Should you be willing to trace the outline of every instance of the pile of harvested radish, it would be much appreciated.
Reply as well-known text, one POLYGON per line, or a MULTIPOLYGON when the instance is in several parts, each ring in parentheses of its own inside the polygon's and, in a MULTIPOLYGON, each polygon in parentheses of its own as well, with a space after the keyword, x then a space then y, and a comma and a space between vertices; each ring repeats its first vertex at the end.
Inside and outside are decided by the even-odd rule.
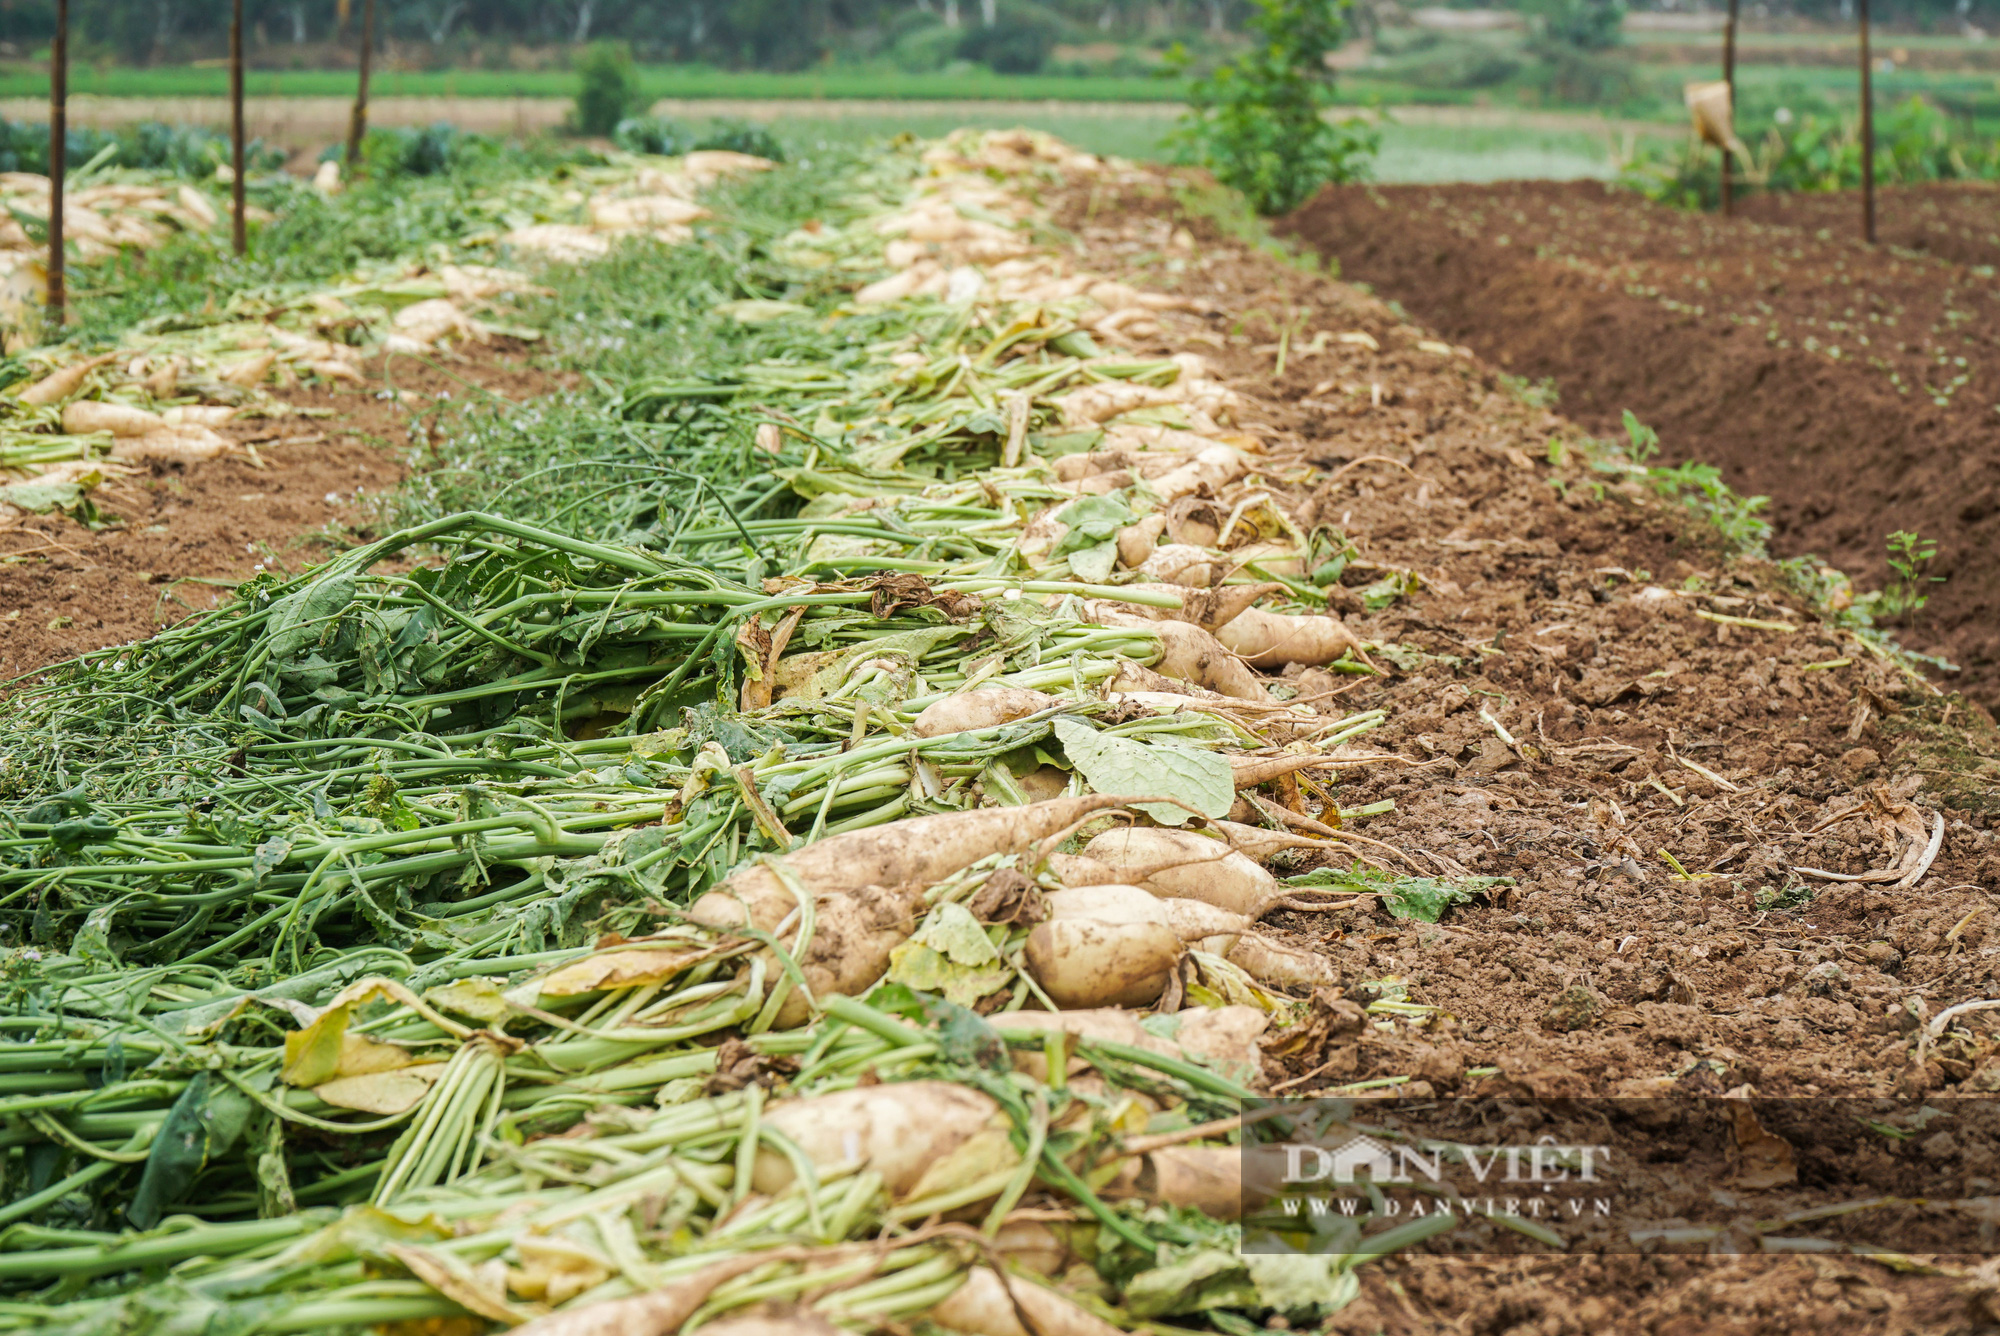
MULTIPOLYGON (((1344 1242, 1274 1232, 1291 1255, 1247 1253, 1241 1111, 1266 1086, 1259 1049, 1323 1014, 1334 972, 1272 919, 1350 905, 1398 886, 1399 854, 1355 831, 1336 794, 1341 770, 1407 762, 1363 745, 1381 713, 1340 711, 1340 681, 1374 667, 1324 595, 1344 556, 1287 509, 1312 468, 1197 357, 1138 358, 1119 344, 1186 317, 1187 304, 1075 267, 1036 197, 1138 170, 1015 131, 883 155, 850 217, 797 230, 770 251, 826 288, 822 305, 749 299, 720 308, 745 324, 808 320, 850 333, 839 368, 760 361, 731 384, 629 386, 631 419, 731 397, 755 417, 744 466, 794 508, 609 542, 487 514, 458 514, 360 547, 141 644, 98 653, 9 701, 8 815, 33 859, 0 863, 0 896, 33 896, 69 955, 8 958, 57 1019, 20 1062, 55 1091, 5 1134, 55 1168, 0 1219, 118 1189, 141 1236, 24 1254, 40 1274, 128 1279, 6 1306, 0 1329, 179 1331, 257 1311, 266 1331, 517 1329, 535 1336, 906 1330, 917 1321, 981 1336, 1092 1336, 1151 1323, 1316 1323, 1354 1298, 1357 1267, 1452 1225, 1436 1215, 1344 1242), (146 773, 163 752, 180 768, 167 797, 146 773)), ((213 430, 203 410, 132 389, 210 363, 162 347, 58 367, 18 398, 135 459, 213 430)), ((591 198, 592 232, 542 229, 515 242, 588 257, 606 236, 689 226, 688 179, 753 163, 638 168, 591 198)), ((253 385, 311 338, 270 320, 253 385)), ((493 293, 529 280, 449 268, 420 281, 493 293)))

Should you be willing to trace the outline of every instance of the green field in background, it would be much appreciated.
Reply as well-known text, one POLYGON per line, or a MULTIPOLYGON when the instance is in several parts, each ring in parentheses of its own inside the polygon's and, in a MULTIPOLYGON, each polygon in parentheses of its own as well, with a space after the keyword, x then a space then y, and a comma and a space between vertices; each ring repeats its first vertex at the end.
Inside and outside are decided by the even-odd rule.
MULTIPOLYGON (((833 68, 795 73, 720 70, 698 66, 641 65, 641 89, 650 98, 819 98, 1113 101, 1173 101, 1181 95, 1176 81, 1130 76, 999 75, 978 66, 959 71, 916 74, 866 69, 833 68)), ((371 93, 378 97, 569 97, 575 92, 576 76, 564 69, 528 71, 462 69, 447 71, 378 71, 371 77, 371 93)), ((70 94, 127 97, 224 97, 229 93, 226 69, 204 66, 136 67, 75 65, 70 74, 70 94)), ((247 96, 349 96, 354 91, 355 74, 339 70, 250 71, 245 78, 247 96)), ((48 86, 45 68, 19 63, 0 69, 0 97, 47 96, 48 86)))
MULTIPOLYGON (((1493 180, 1607 178, 1616 173, 1619 154, 1630 149, 1607 133, 1584 130, 1545 130, 1503 125, 1476 127, 1390 124, 1384 126, 1382 148, 1376 164, 1376 179, 1386 182, 1488 181, 1493 180)), ((1171 113, 1136 110, 1122 115, 1043 113, 994 115, 969 107, 962 113, 786 119, 773 127, 802 153, 815 143, 856 143, 904 132, 930 138, 960 127, 996 128, 1020 125, 1045 130, 1090 151, 1140 159, 1158 159, 1166 156, 1160 140, 1175 122, 1171 113)))

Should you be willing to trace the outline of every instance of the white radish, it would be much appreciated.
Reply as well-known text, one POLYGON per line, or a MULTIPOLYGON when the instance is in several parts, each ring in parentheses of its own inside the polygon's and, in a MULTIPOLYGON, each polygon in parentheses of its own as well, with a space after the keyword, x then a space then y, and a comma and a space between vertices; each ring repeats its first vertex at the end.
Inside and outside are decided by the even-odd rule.
POLYGON ((1225 959, 1241 968, 1259 982, 1268 986, 1307 989, 1340 986, 1340 976, 1324 958, 1253 935, 1245 935, 1226 954, 1225 959))
POLYGON ((807 1252, 797 1249, 772 1249, 747 1252, 707 1266, 685 1278, 630 1297, 574 1307, 540 1317, 512 1329, 513 1336, 670 1336, 680 1330, 718 1286, 747 1272, 779 1262, 800 1260, 807 1252))
POLYGON ((206 427, 194 424, 168 425, 144 435, 117 439, 111 450, 111 458, 122 462, 179 465, 205 463, 234 449, 233 442, 206 427))
POLYGON ((1225 838, 1236 851, 1256 860, 1267 859, 1281 852, 1296 849, 1321 849, 1329 847, 1331 842, 1325 839, 1272 830, 1231 820, 1209 821, 1209 827, 1225 838))
POLYGON ((1218 583, 1228 570, 1227 564, 1206 548, 1171 542, 1157 545, 1137 567, 1139 572, 1154 580, 1186 587, 1203 588, 1218 583))
POLYGON ((1028 1271, 1042 1275, 1059 1275, 1076 1259, 1076 1255, 1064 1239, 1049 1224, 1036 1220, 1017 1220, 1009 1218, 993 1235, 991 1246, 998 1257, 1028 1271))
POLYGON ((1039 923, 1029 933, 1023 957, 1031 975, 1053 1002, 1063 1009, 1149 1005, 1161 996, 1182 953, 1180 935, 1161 922, 1106 923, 1096 919, 1072 918, 1039 923))
POLYGON ((34 406, 45 406, 60 402, 78 389, 92 370, 117 358, 118 354, 113 352, 86 359, 57 370, 21 390, 17 397, 24 403, 34 406))
POLYGON ((1276 879, 1259 864, 1222 841, 1190 831, 1140 827, 1123 827, 1099 834, 1086 845, 1082 854, 1156 895, 1196 899, 1254 920, 1280 892, 1276 879))
MULTIPOLYGON (((1097 812, 1122 805, 1124 798, 1104 794, 1054 799, 1021 807, 979 809, 918 817, 830 837, 783 855, 781 862, 805 889, 821 894, 855 891, 868 886, 926 889, 992 853, 1022 852, 1097 812)), ((770 932, 798 908, 798 900, 774 869, 762 863, 738 869, 692 904, 687 917, 704 926, 727 929, 748 925, 770 932)))
POLYGON ((1274 583, 1197 588, 1168 584, 1142 584, 1123 586, 1130 590, 1176 598, 1180 603, 1179 610, 1120 601, 1111 605, 1122 612, 1155 620, 1173 620, 1185 622, 1212 633, 1248 610, 1266 594, 1283 587, 1274 583))
MULTIPOLYGON (((1006 1125, 997 1103, 987 1095, 952 1081, 925 1080, 862 1086, 773 1104, 763 1117, 766 1126, 790 1139, 821 1175, 840 1167, 860 1164, 880 1174, 890 1196, 901 1196, 918 1183, 926 1169, 985 1128, 1006 1125)), ((759 1148, 751 1179, 756 1192, 775 1193, 791 1183, 797 1174, 791 1160, 773 1149, 759 1148)))
POLYGON ((1196 941, 1223 935, 1239 935, 1249 929, 1250 921, 1244 916, 1198 900, 1159 895, 1137 886, 1112 884, 1064 888, 1049 893, 1045 898, 1051 920, 1092 919, 1109 924, 1160 923, 1170 926, 1183 941, 1196 941))
POLYGON ((1119 565, 1128 568, 1138 568, 1152 556, 1166 523, 1165 516, 1154 514, 1119 530, 1117 534, 1119 565))
POLYGON ((1149 630, 1159 638, 1163 653, 1154 668, 1163 675, 1212 689, 1223 695, 1249 700, 1268 701, 1268 695, 1256 674, 1205 630, 1180 621, 1154 621, 1116 610, 1099 601, 1090 607, 1095 621, 1102 626, 1149 630))
POLYGON ((819 1314, 799 1308, 728 1315, 701 1326, 699 1330, 707 1336, 851 1336, 844 1330, 819 1314))
POLYGON ((1048 856, 1047 864, 1066 887, 1078 887, 1111 884, 1126 880, 1116 870, 1097 860, 1086 856, 1056 853, 1048 856))
POLYGON ((928 1317, 939 1325, 972 1336, 1122 1336, 1120 1330, 1053 1290, 1013 1275, 1004 1280, 987 1266, 975 1266, 968 1272, 965 1283, 929 1311, 928 1317))
POLYGON ((1236 1004, 1218 1008, 1190 1007, 1177 1013, 1178 1025, 1172 1039, 1187 1055, 1209 1061, 1220 1067, 1231 1068, 1247 1063, 1254 1068, 1257 1063, 1257 1042, 1270 1026, 1270 1014, 1257 1007, 1236 1004))
MULTIPOLYGON (((1056 1012, 1000 1012, 988 1018, 989 1024, 1002 1031, 1058 1033, 1128 1045, 1171 1056, 1177 1052, 1173 1045, 1145 1030, 1133 1012, 1115 1007, 1068 1009, 1056 1012)), ((1017 1058, 1032 1050, 1016 1049, 1017 1058)))
POLYGON ((1206 489, 1214 492, 1243 476, 1248 470, 1248 462, 1241 452, 1230 446, 1218 444, 1204 449, 1192 460, 1152 480, 1151 485, 1156 495, 1169 500, 1206 489))
MULTIPOLYGON (((892 951, 910 938, 925 907, 918 888, 892 890, 874 884, 849 892, 816 896, 813 936, 796 959, 814 1002, 832 995, 860 996, 888 971, 892 951)), ((782 1003, 773 1024, 778 1028, 792 1028, 808 1021, 812 1009, 806 993, 794 988, 782 1003)), ((768 975, 774 982, 779 978, 774 964, 768 975)))
POLYGON ((990 688, 954 695, 933 703, 918 714, 910 730, 916 737, 931 737, 999 726, 1059 705, 1060 699, 1042 692, 1023 688, 990 688))
POLYGON ((1218 642, 1256 667, 1274 667, 1292 663, 1314 666, 1330 663, 1349 653, 1359 656, 1365 652, 1362 642, 1335 616, 1326 613, 1303 616, 1277 613, 1251 608, 1217 631, 1218 642))
POLYGON ((64 432, 75 434, 109 432, 116 437, 139 437, 165 428, 167 424, 162 418, 152 412, 124 405, 90 400, 80 400, 69 403, 63 411, 62 424, 64 432))
POLYGON ((1270 574, 1296 577, 1302 575, 1304 570, 1303 560, 1292 544, 1275 541, 1256 541, 1232 549, 1228 554, 1239 567, 1254 561, 1262 571, 1270 574))

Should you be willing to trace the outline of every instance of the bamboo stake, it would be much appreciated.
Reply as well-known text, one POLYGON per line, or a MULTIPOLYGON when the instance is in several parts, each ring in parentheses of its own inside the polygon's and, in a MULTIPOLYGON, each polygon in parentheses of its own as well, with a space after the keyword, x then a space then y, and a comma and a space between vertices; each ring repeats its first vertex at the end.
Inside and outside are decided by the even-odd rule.
POLYGON ((64 185, 66 138, 67 46, 68 0, 56 0, 55 26, 51 49, 50 90, 50 139, 49 162, 50 194, 46 302, 46 316, 51 329, 60 330, 64 321, 66 304, 64 255, 64 185))
POLYGON ((367 128, 367 107, 372 51, 375 40, 375 22, 376 0, 364 0, 362 28, 359 54, 357 91, 351 116, 346 153, 346 161, 350 172, 360 164, 361 144, 367 128))
POLYGON ((1862 166, 1863 235, 1868 244, 1876 244, 1876 225, 1873 118, 1872 113, 1872 80, 1868 0, 1858 0, 1860 71, 1860 122, 1862 166))
POLYGON ((234 252, 240 256, 248 250, 245 211, 245 148, 243 46, 243 0, 232 0, 230 39, 230 86, 232 133, 232 236, 234 252))
MULTIPOLYGON (((1723 79, 1728 86, 1732 125, 1734 129, 1736 102, 1735 71, 1739 0, 1730 0, 1724 30, 1723 59, 1723 79)), ((1722 215, 1729 216, 1733 213, 1733 166, 1729 148, 1725 145, 1721 151, 1720 198, 1722 215)))

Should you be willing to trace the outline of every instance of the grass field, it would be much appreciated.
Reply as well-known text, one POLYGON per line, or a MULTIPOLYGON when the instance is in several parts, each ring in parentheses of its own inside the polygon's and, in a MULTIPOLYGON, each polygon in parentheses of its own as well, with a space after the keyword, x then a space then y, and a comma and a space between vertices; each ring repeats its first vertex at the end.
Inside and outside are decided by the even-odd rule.
MULTIPOLYGON (((650 65, 640 67, 642 93, 649 97, 708 98, 1037 99, 1104 101, 1174 101, 1181 93, 1177 82, 1144 77, 1004 76, 980 68, 925 74, 840 68, 793 73, 724 71, 705 67, 650 65)), ((575 91, 575 75, 562 69, 528 71, 463 69, 448 71, 378 71, 370 79, 373 95, 385 97, 570 97, 575 91)), ((71 94, 125 97, 220 97, 228 95, 227 70, 205 66, 133 67, 76 65, 70 72, 71 94)), ((345 70, 252 71, 245 76, 247 96, 351 96, 355 75, 345 70)), ((47 96, 46 69, 19 62, 0 70, 0 97, 47 96)))
MULTIPOLYGON (((1589 129, 1547 129, 1508 124, 1504 113, 1493 113, 1491 126, 1386 123, 1375 177, 1386 182, 1427 182, 1601 178, 1615 175, 1620 143, 1604 131, 1589 129)), ((852 144, 904 132, 931 137, 961 126, 988 127, 1023 125, 1045 130, 1092 151, 1142 159, 1165 157, 1161 139, 1175 123, 1171 109, 1122 108, 1115 114, 1008 110, 1008 115, 984 115, 975 107, 947 114, 830 116, 804 119, 782 118, 774 123, 783 138, 803 146, 818 142, 852 144)))

